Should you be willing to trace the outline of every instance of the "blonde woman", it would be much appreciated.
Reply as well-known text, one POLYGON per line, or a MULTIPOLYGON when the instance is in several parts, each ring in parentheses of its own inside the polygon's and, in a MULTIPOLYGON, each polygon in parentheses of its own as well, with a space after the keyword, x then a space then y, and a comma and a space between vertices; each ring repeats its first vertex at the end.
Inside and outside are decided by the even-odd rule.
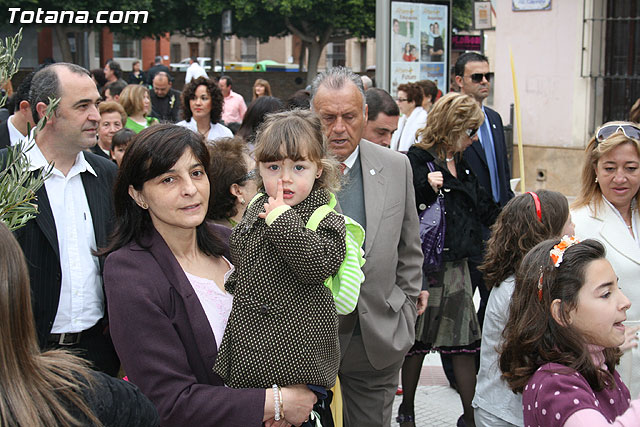
POLYGON ((130 84, 126 86, 120 95, 119 101, 125 110, 128 116, 125 127, 130 129, 137 133, 151 125, 159 123, 158 119, 153 117, 147 117, 151 110, 151 104, 148 89, 141 85, 130 84))
POLYGON ((609 122, 599 128, 585 150, 580 193, 572 207, 572 215, 575 226, 575 235, 581 240, 589 238, 597 239, 605 246, 607 259, 611 264, 618 278, 618 283, 633 304, 627 312, 627 341, 623 347, 626 351, 620 363, 618 370, 624 382, 630 386, 632 396, 637 396, 640 391, 640 354, 635 337, 640 325, 640 288, 637 281, 640 270, 640 221, 638 209, 638 195, 640 187, 640 128, 637 124, 629 122, 609 122))
POLYGON ((462 156, 463 151, 473 143, 478 129, 483 122, 484 116, 478 104, 469 96, 451 92, 438 100, 429 114, 428 125, 418 132, 420 142, 412 146, 407 153, 412 167, 418 214, 434 203, 441 191, 445 200, 446 227, 442 265, 440 271, 425 275, 423 290, 429 291, 429 298, 426 310, 418 319, 415 345, 408 354, 402 368, 403 402, 399 410, 398 420, 403 427, 413 426, 413 401, 424 353, 435 350, 452 355, 453 368, 464 411, 458 422, 458 426, 474 426, 472 402, 476 380, 475 355, 479 350, 481 333, 472 299, 472 291, 467 258, 478 254, 482 249, 482 225, 491 226, 499 213, 499 208, 480 184, 471 169, 462 156))
POLYGON ((252 101, 254 101, 258 98, 262 96, 272 96, 270 85, 268 81, 263 79, 257 79, 254 84, 252 92, 253 96, 252 101))

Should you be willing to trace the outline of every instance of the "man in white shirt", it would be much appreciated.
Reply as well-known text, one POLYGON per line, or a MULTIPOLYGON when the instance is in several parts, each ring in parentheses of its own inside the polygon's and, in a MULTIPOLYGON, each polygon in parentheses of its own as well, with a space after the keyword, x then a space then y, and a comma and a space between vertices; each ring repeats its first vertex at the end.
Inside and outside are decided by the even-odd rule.
POLYGON ((100 119, 97 106, 101 98, 87 70, 74 64, 58 63, 38 71, 33 77, 30 94, 30 102, 34 118, 39 119, 44 116, 50 97, 60 99, 58 106, 43 128, 35 137, 36 144, 26 153, 33 171, 54 163, 52 173, 37 192, 39 214, 14 234, 21 245, 29 266, 35 322, 41 348, 61 347, 73 349, 92 363, 95 368, 116 376, 119 362, 109 336, 105 316, 106 312, 102 280, 102 259, 94 255, 94 251, 106 245, 113 213, 111 191, 117 168, 112 162, 87 151, 96 144, 96 133, 100 119))
POLYGON ((208 78, 207 74, 203 67, 199 64, 196 57, 192 56, 190 59, 190 65, 187 69, 185 77, 185 85, 198 78, 199 77, 203 77, 208 78))
POLYGON ((33 128, 35 124, 33 119, 29 102, 29 93, 32 79, 34 73, 29 73, 23 80, 19 86, 13 98, 14 108, 13 114, 4 122, 0 126, 0 148, 16 145, 20 141, 25 140, 28 132, 28 124, 33 128))

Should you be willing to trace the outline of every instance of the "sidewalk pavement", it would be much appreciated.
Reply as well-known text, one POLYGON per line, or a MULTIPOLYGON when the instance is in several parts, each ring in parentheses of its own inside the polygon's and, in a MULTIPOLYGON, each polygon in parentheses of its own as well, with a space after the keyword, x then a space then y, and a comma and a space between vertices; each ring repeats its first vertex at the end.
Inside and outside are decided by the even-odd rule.
MULTIPOLYGON (((414 404, 416 427, 455 427, 457 420, 462 413, 462 406, 459 396, 455 390, 450 387, 441 365, 439 354, 433 353, 426 356, 423 365, 414 404)), ((394 421, 399 407, 403 396, 396 396, 393 407, 392 427, 399 425, 394 421)))

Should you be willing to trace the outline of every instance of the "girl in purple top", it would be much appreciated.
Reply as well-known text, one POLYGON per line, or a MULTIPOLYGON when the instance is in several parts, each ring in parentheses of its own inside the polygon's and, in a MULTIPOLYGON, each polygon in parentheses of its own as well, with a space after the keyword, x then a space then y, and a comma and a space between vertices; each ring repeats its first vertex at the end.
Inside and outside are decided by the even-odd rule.
POLYGON ((525 257, 516 274, 516 285, 512 299, 509 317, 504 333, 505 342, 501 349, 500 368, 513 393, 522 393, 524 426, 640 426, 640 400, 631 401, 629 392, 615 370, 621 354, 618 347, 625 341, 625 328, 623 324, 630 302, 618 287, 616 274, 605 257, 605 250, 600 242, 590 239, 580 242, 565 235, 561 240, 548 240, 537 245, 525 257))

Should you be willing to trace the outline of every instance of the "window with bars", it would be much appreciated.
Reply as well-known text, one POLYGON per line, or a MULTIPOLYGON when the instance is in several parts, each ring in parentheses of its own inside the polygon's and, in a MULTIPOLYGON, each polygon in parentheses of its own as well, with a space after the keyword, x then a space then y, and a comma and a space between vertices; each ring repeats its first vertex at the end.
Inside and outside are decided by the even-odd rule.
POLYGON ((241 60, 245 62, 257 62, 257 39, 253 37, 247 38, 242 38, 242 49, 241 60))
POLYGON ((346 51, 345 42, 344 41, 340 42, 334 42, 328 44, 327 53, 327 67, 346 66, 346 51))
POLYGON ((595 79, 596 103, 602 103, 595 107, 592 128, 602 123, 614 120, 626 120, 631 106, 640 96, 640 0, 594 0, 590 6, 584 8, 583 43, 583 57, 582 76, 595 79))

